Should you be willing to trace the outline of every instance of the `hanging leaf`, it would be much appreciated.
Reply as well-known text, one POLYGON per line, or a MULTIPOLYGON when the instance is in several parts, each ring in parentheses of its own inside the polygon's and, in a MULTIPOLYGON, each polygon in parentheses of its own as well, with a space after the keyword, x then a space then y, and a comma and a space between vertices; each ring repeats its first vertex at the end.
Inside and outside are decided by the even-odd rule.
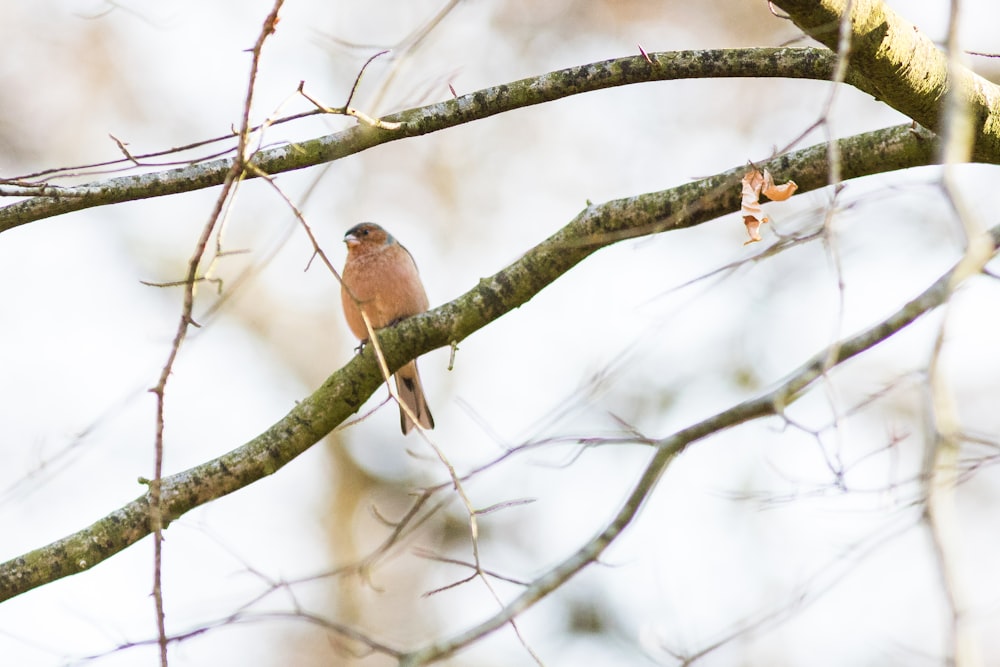
POLYGON ((741 209, 745 225, 750 238, 745 244, 761 241, 760 226, 770 220, 763 213, 759 199, 762 194, 772 201, 783 201, 792 196, 797 189, 797 185, 793 180, 780 185, 775 183, 770 172, 766 169, 762 172, 753 165, 742 179, 742 200, 741 209))

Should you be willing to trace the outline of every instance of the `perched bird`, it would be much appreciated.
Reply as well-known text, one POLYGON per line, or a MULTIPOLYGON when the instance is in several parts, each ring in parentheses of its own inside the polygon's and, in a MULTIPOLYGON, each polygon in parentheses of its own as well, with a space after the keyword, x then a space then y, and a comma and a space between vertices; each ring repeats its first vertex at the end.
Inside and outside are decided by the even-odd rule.
MULTIPOLYGON (((394 237, 377 224, 366 222, 357 225, 348 230, 344 238, 348 252, 342 275, 341 292, 345 318, 352 333, 364 343, 370 337, 361 313, 362 309, 375 330, 427 310, 428 300, 412 256, 394 237)), ((410 409, 423 428, 430 429, 435 426, 423 392, 415 359, 399 369, 394 376, 400 401, 410 409)), ((400 405, 401 430, 405 436, 415 425, 400 405)))

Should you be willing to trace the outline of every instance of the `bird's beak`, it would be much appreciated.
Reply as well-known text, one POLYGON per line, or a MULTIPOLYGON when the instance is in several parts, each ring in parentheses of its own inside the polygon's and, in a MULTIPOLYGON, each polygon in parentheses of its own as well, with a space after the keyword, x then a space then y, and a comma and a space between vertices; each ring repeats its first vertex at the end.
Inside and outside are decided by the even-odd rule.
POLYGON ((344 241, 349 248, 356 246, 359 242, 359 239, 355 235, 351 234, 345 234, 344 241))

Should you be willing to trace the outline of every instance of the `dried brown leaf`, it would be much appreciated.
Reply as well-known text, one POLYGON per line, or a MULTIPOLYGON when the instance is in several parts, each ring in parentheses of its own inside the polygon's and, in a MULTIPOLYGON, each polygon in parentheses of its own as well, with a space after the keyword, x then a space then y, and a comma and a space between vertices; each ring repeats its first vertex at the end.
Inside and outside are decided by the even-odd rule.
POLYGON ((763 213, 759 199, 762 194, 772 201, 783 201, 792 196, 797 189, 797 185, 793 180, 780 185, 775 184, 772 176, 768 170, 761 171, 752 165, 741 181, 742 195, 741 209, 745 225, 750 238, 745 244, 761 241, 760 226, 770 220, 763 213))
POLYGON ((759 229, 762 224, 768 222, 768 218, 759 219, 751 215, 744 216, 744 222, 750 238, 744 245, 762 240, 759 229))
POLYGON ((772 201, 783 201, 788 199, 794 194, 798 187, 795 182, 790 180, 784 184, 779 185, 775 184, 772 176, 766 168, 764 171, 764 182, 762 194, 772 201))

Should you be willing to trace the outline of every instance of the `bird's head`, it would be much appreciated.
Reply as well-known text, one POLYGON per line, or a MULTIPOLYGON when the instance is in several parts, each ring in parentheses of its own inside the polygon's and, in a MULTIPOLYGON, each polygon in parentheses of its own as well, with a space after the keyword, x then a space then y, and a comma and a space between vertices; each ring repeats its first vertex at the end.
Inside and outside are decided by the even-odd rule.
POLYGON ((347 231, 344 237, 344 241, 347 245, 350 251, 358 247, 373 247, 393 244, 394 238, 380 226, 374 223, 369 222, 365 222, 354 226, 347 231))

